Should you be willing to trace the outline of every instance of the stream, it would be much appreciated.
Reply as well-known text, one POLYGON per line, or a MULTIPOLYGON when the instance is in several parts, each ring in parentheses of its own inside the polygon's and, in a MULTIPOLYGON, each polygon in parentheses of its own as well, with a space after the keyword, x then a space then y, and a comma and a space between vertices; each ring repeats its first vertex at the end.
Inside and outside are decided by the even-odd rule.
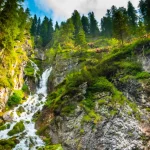
MULTIPOLYGON (((8 123, 10 127, 11 128, 0 131, 0 139, 8 139, 14 136, 20 141, 13 150, 35 150, 38 148, 36 147, 44 146, 44 143, 36 133, 35 124, 33 120, 33 115, 37 112, 42 109, 47 96, 47 85, 48 77, 49 77, 52 70, 52 68, 47 68, 43 73, 40 79, 39 85, 36 90, 35 94, 29 96, 27 100, 22 104, 20 104, 12 110, 11 109, 8 113, 8 115, 12 116, 12 121, 5 124, 8 125, 8 123), (11 129, 12 130, 15 124, 21 121, 22 121, 25 127, 25 130, 22 132, 9 137, 8 133, 11 129), (23 108, 24 111, 20 114, 17 113, 17 112, 20 107, 23 108)), ((38 69, 38 67, 32 61, 32 65, 34 68, 35 72, 35 74, 38 69)))

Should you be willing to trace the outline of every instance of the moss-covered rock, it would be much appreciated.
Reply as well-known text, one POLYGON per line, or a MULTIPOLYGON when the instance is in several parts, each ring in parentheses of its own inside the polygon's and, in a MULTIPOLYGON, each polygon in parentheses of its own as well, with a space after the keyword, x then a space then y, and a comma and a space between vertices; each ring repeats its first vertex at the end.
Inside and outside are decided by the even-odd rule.
POLYGON ((0 140, 0 150, 12 150, 15 146, 15 145, 19 143, 19 142, 20 141, 15 138, 9 138, 11 139, 4 140, 0 140))
POLYGON ((21 122, 16 123, 13 128, 13 129, 8 132, 8 135, 11 136, 19 133, 24 131, 25 129, 25 127, 23 121, 19 121, 21 122))
POLYGON ((39 150, 63 150, 62 146, 60 145, 62 144, 58 144, 56 145, 50 145, 43 147, 37 149, 39 150))

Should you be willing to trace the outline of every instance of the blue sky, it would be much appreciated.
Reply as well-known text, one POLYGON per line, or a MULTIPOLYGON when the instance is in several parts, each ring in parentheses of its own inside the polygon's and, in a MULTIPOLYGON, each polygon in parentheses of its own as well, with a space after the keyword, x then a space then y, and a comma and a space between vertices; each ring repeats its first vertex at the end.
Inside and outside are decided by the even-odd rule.
MULTIPOLYGON (((76 9, 77 10, 81 13, 79 14, 83 14, 87 15, 89 11, 90 13, 92 10, 95 14, 96 18, 100 23, 100 19, 105 15, 107 9, 110 9, 112 5, 114 5, 118 7, 127 7, 127 4, 129 0, 25 0, 24 7, 28 7, 29 8, 32 15, 36 14, 39 18, 40 16, 42 20, 43 19, 45 15, 49 18, 52 18, 54 23, 55 22, 57 21, 59 22, 63 21, 70 17, 71 17, 72 12, 76 9)), ((130 0, 136 8, 138 6, 139 0, 130 0)))
POLYGON ((49 18, 53 18, 53 12, 50 8, 48 11, 43 10, 45 9, 40 9, 40 6, 39 8, 37 4, 36 4, 34 0, 25 0, 24 5, 25 8, 29 8, 30 10, 31 15, 33 16, 35 14, 38 16, 36 17, 41 17, 41 19, 43 19, 45 15, 46 16, 49 18))

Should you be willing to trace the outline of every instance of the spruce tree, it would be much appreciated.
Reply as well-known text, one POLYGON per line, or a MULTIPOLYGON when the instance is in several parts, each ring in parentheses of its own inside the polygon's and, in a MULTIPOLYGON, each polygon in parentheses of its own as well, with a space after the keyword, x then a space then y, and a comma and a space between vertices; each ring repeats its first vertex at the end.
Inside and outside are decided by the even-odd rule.
POLYGON ((52 19, 50 19, 48 23, 48 27, 47 38, 47 45, 52 39, 54 30, 53 27, 52 19))
POLYGON ((129 1, 128 4, 127 12, 128 14, 129 25, 132 27, 132 31, 134 27, 135 28, 137 25, 137 16, 136 11, 132 3, 129 1))
POLYGON ((41 25, 41 20, 39 16, 37 24, 37 31, 36 35, 38 35, 39 37, 40 33, 41 25))
POLYGON ((145 25, 148 31, 150 31, 150 0, 140 0, 139 4, 140 12, 141 12, 142 20, 144 20, 145 25))
POLYGON ((23 2, 23 0, 7 0, 4 4, 2 11, 1 9, 0 18, 0 33, 1 31, 0 38, 0 45, 1 47, 5 47, 7 50, 11 50, 14 46, 14 41, 20 33, 20 27, 19 29, 20 21, 21 18, 19 13, 20 13, 21 2, 23 2))
POLYGON ((73 13, 71 18, 74 26, 75 32, 74 33, 75 45, 80 45, 81 44, 82 46, 84 39, 86 42, 85 35, 85 33, 84 33, 82 24, 80 15, 78 11, 76 9, 73 13), (84 34, 82 37, 83 38, 85 38, 81 41, 79 41, 79 38, 81 34, 84 34))
POLYGON ((87 17, 83 15, 81 19, 82 24, 84 32, 86 33, 84 34, 89 34, 90 29, 89 28, 89 21, 88 17, 87 17))
POLYGON ((57 20, 55 26, 55 32, 57 29, 58 31, 60 27, 59 26, 57 20))
POLYGON ((72 19, 75 30, 75 36, 80 32, 78 31, 82 28, 82 24, 80 15, 78 11, 76 10, 75 10, 72 15, 71 19, 72 19))
POLYGON ((37 34, 37 23, 38 25, 37 16, 35 14, 34 17, 32 21, 31 31, 31 35, 34 36, 38 35, 37 34))
POLYGON ((43 21, 41 25, 41 30, 40 35, 42 39, 42 46, 46 46, 47 42, 47 38, 48 30, 49 19, 45 16, 43 21))
POLYGON ((87 15, 89 15, 90 25, 90 33, 93 37, 99 35, 99 31, 98 24, 95 18, 94 12, 91 12, 87 15))
POLYGON ((127 37, 128 33, 128 22, 126 12, 124 8, 121 8, 117 10, 114 15, 113 27, 113 31, 114 37, 116 37, 119 41, 120 39, 122 44, 124 43, 124 39, 127 37))
POLYGON ((107 10, 106 17, 103 17, 101 20, 101 34, 104 36, 110 38, 108 37, 112 37, 112 22, 111 11, 109 10, 107 10))

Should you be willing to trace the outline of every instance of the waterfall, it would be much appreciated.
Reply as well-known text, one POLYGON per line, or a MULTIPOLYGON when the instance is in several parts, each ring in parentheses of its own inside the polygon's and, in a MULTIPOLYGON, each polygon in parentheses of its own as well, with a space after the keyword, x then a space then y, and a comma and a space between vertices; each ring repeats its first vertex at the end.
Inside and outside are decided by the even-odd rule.
MULTIPOLYGON (((38 86, 36 92, 34 95, 30 95, 27 100, 27 101, 22 104, 19 105, 9 112, 9 113, 12 117, 12 122, 10 123, 5 123, 7 124, 5 125, 10 124, 10 128, 2 131, 0 131, 0 139, 8 139, 14 136, 12 136, 7 135, 8 132, 13 129, 14 125, 18 122, 23 121, 25 128, 25 130, 21 133, 20 133, 13 135, 20 141, 19 145, 18 143, 14 149, 15 150, 27 150, 31 149, 33 150, 37 149, 36 147, 40 146, 44 146, 44 142, 36 135, 35 123, 32 120, 34 114, 40 110, 41 110, 46 100, 47 92, 47 84, 48 78, 51 72, 52 68, 49 68, 44 71, 40 79, 40 83, 39 88, 38 86), (21 107, 25 110, 19 115, 17 114, 17 110, 21 107), (32 143, 32 148, 31 146, 32 143)), ((34 65, 37 71, 37 66, 34 65)))

